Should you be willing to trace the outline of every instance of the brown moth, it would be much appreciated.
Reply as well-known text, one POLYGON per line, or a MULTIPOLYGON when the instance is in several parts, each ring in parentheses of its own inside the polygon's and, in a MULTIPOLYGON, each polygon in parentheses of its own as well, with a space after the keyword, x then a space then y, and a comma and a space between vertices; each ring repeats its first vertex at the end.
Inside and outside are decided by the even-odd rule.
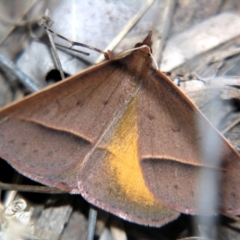
POLYGON ((240 180, 238 176, 240 169, 240 157, 227 141, 208 121, 191 101, 165 75, 155 68, 151 55, 151 32, 141 44, 137 44, 136 48, 107 61, 90 68, 63 81, 2 109, 0 113, 0 156, 12 165, 17 171, 30 178, 46 185, 56 187, 76 194, 80 194, 89 202, 124 219, 141 224, 155 226, 160 226, 178 217, 180 212, 194 214, 199 214, 196 198, 196 189, 199 172, 203 169, 207 171, 216 171, 221 174, 220 203, 219 213, 240 214, 240 180), (217 167, 210 162, 206 164, 202 159, 202 151, 201 146, 205 136, 199 129, 196 119, 202 123, 207 131, 212 133, 220 144, 219 153, 221 165, 217 167))

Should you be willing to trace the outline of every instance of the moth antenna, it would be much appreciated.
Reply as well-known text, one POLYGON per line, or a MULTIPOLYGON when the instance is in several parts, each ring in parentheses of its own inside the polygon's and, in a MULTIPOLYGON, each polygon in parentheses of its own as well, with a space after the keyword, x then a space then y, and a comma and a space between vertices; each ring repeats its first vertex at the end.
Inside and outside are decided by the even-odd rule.
MULTIPOLYGON (((53 31, 50 27, 52 26, 53 22, 50 18, 50 17, 44 15, 38 22, 38 25, 43 28, 50 32, 56 36, 70 43, 72 45, 68 48, 71 49, 72 49, 73 46, 78 46, 90 49, 100 53, 104 55, 105 57, 106 52, 103 51, 97 48, 93 47, 89 45, 78 42, 73 41, 53 31)), ((78 51, 86 55, 89 55, 89 53, 85 52, 78 51)), ((67 47, 61 46, 62 47, 66 48, 67 47)), ((108 56, 108 53, 107 54, 108 56)))
POLYGON ((90 54, 90 53, 75 49, 74 49, 70 47, 70 48, 56 43, 54 44, 59 48, 66 49, 70 49, 72 51, 83 54, 84 55, 89 56, 90 54))

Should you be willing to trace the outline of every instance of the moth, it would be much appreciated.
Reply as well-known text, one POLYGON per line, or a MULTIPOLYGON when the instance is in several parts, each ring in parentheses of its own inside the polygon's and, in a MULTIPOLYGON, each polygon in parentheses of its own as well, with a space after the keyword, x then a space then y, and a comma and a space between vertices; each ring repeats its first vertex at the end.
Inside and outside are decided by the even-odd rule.
POLYGON ((183 92, 167 77, 155 67, 151 51, 151 32, 141 43, 137 44, 134 49, 128 51, 90 68, 63 81, 25 98, 0 110, 0 157, 5 160, 21 173, 30 178, 43 184, 65 190, 73 194, 81 194, 86 200, 94 205, 129 221, 145 225, 160 226, 178 217, 180 213, 199 214, 196 198, 196 190, 199 172, 203 169, 209 172, 218 172, 221 177, 221 187, 219 191, 220 200, 219 213, 240 214, 240 159, 238 154, 229 143, 209 122, 183 92), (220 145, 220 149, 213 149, 213 156, 215 151, 219 151, 219 158, 220 164, 217 168, 212 162, 204 163, 202 156, 202 144, 205 138, 204 134, 198 127, 197 120, 202 123, 206 131, 211 133, 220 145))

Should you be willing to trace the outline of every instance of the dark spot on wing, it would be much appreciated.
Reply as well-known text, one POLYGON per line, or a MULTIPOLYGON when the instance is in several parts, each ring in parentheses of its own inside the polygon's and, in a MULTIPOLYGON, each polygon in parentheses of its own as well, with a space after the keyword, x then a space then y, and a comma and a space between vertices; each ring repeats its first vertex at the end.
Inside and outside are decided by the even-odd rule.
POLYGON ((147 116, 150 121, 154 120, 155 118, 155 116, 151 114, 148 114, 147 116))
POLYGON ((182 129, 178 126, 176 126, 172 128, 172 131, 175 132, 180 132, 181 130, 182 129))
POLYGON ((33 152, 34 154, 38 154, 38 150, 36 148, 33 152))
POLYGON ((81 106, 82 104, 82 102, 81 101, 77 101, 75 105, 77 106, 81 106))
POLYGON ((236 196, 237 195, 233 192, 231 192, 231 195, 234 199, 236 196))
POLYGON ((108 104, 108 100, 106 100, 102 102, 104 106, 108 104))
POLYGON ((54 155, 53 152, 54 151, 50 151, 49 153, 48 151, 48 156, 51 157, 54 155))

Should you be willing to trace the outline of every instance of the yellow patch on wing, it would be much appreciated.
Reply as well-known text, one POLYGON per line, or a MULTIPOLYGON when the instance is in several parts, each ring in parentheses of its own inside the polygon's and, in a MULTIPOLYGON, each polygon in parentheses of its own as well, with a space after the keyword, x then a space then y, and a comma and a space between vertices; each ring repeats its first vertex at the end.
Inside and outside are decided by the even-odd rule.
POLYGON ((116 129, 113 134, 109 144, 107 148, 111 153, 108 160, 110 173, 115 175, 114 177, 116 181, 120 191, 124 193, 125 197, 129 199, 134 202, 145 205, 153 205, 156 201, 151 193, 148 189, 143 178, 140 166, 140 162, 138 156, 138 145, 137 106, 137 99, 134 99, 131 103, 121 119, 116 129))

